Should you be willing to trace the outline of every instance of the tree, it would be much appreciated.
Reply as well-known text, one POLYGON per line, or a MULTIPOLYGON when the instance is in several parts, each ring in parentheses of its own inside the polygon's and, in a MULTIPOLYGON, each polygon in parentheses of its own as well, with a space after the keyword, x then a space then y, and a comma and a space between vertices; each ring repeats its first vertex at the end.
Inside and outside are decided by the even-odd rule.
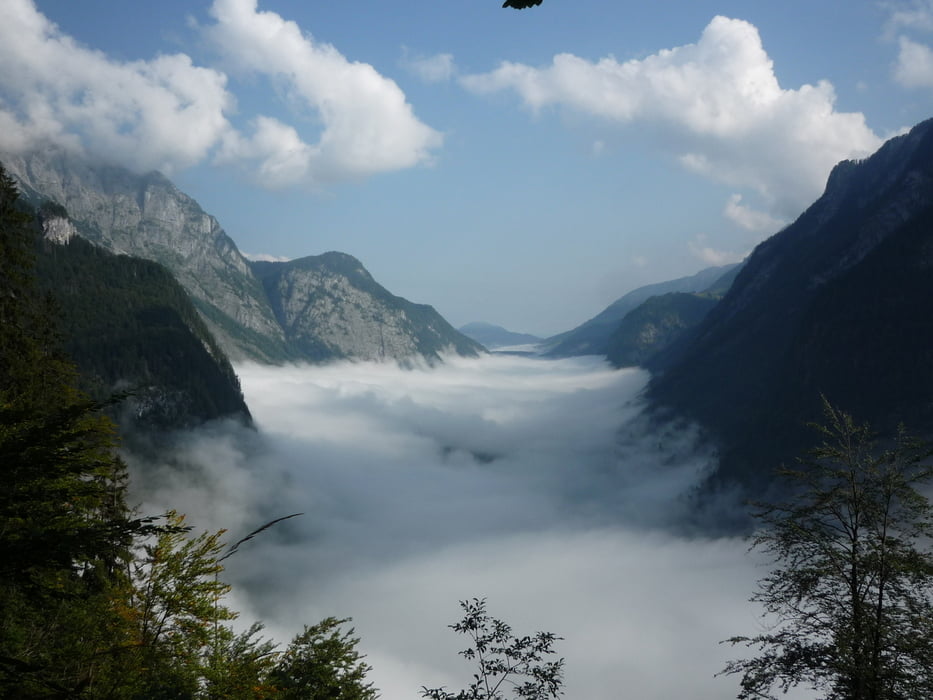
POLYGON ((61 349, 52 307, 38 292, 34 263, 39 233, 12 180, 0 166, 0 477, 4 481, 0 494, 0 695, 14 690, 16 697, 75 696, 98 683, 114 664, 122 639, 121 622, 112 611, 111 600, 123 583, 121 574, 133 536, 152 531, 147 521, 132 518, 124 500, 126 469, 113 450, 115 442, 113 425, 100 413, 101 405, 87 399, 76 388, 76 371, 61 349))
POLYGON ((374 700, 379 696, 372 683, 366 683, 366 675, 372 668, 363 661, 364 657, 355 649, 360 640, 354 637, 354 628, 344 631, 339 628, 351 618, 339 619, 329 616, 314 626, 307 627, 293 639, 269 677, 278 697, 297 700, 374 700))
POLYGON ((922 461, 931 454, 926 447, 900 433, 892 448, 877 451, 870 429, 824 402, 825 424, 818 427, 824 441, 800 469, 781 472, 797 487, 796 498, 787 504, 762 506, 758 515, 765 527, 752 538, 752 546, 772 556, 776 567, 760 581, 752 600, 762 604, 769 627, 754 637, 735 637, 726 641, 758 649, 755 658, 731 661, 721 673, 742 675, 740 698, 773 698, 772 689, 807 685, 823 693, 827 700, 916 700, 933 697, 933 558, 927 546, 933 530, 933 509, 921 491, 933 473, 922 461))
POLYGON ((554 652, 554 643, 562 638, 548 632, 538 632, 531 636, 515 636, 508 624, 487 614, 485 599, 475 599, 459 602, 465 617, 449 627, 457 632, 468 635, 472 642, 471 646, 459 653, 466 659, 477 662, 478 666, 473 682, 464 690, 450 692, 442 688, 430 689, 423 687, 422 697, 432 700, 504 700, 506 688, 511 688, 514 698, 524 700, 542 700, 559 697, 562 693, 564 659, 546 661, 554 652))
POLYGON ((506 0, 502 6, 504 8, 509 7, 520 10, 534 6, 540 6, 543 0, 506 0))

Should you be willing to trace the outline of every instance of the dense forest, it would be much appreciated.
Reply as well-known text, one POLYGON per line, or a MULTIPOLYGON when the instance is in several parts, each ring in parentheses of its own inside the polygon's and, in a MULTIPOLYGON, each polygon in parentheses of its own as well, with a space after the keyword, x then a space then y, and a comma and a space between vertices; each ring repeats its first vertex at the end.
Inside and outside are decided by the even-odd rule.
POLYGON ((0 456, 5 483, 0 504, 0 696, 22 698, 188 698, 193 697, 374 698, 376 693, 365 679, 368 668, 355 648, 358 641, 342 620, 328 618, 298 634, 283 652, 261 635, 261 623, 237 632, 231 624, 237 614, 224 604, 230 587, 221 580, 222 560, 233 550, 224 540, 224 532, 194 534, 184 515, 172 512, 155 516, 133 512, 126 502, 127 469, 115 451, 115 425, 103 414, 108 402, 92 399, 78 388, 81 382, 74 363, 65 355, 54 303, 40 291, 36 273, 37 224, 20 201, 13 180, 0 172, 0 456))

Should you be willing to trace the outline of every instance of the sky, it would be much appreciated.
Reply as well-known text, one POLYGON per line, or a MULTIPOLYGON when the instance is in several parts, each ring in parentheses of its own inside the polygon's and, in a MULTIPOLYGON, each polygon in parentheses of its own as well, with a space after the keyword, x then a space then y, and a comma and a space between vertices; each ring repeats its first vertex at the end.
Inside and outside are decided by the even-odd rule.
MULTIPOLYGON (((236 367, 259 431, 219 422, 161 444, 158 463, 130 455, 131 488, 143 514, 178 508, 196 532, 226 528, 228 544, 278 516, 303 513, 252 538, 224 563, 241 629, 261 619, 267 637, 282 642, 326 616, 350 617, 372 670, 369 676, 385 700, 412 700, 423 686, 466 687, 474 668, 457 655, 467 641, 446 627, 460 618, 459 600, 485 597, 490 614, 510 624, 518 636, 546 630, 562 637, 555 650, 565 661, 565 697, 577 700, 666 699, 717 700, 737 696, 738 678, 716 676, 728 660, 744 656, 745 648, 719 644, 725 638, 762 631, 761 611, 747 601, 768 563, 740 537, 708 535, 682 526, 687 498, 712 463, 689 430, 645 431, 638 394, 649 376, 638 368, 616 370, 594 357, 551 361, 493 354, 482 358, 454 358, 433 367, 402 369, 393 364, 363 363, 280 367, 245 365, 236 367)), ((725 501, 713 509, 721 516, 736 504, 725 501)), ((786 696, 791 700, 815 697, 803 691, 786 696)))
POLYGON ((0 0, 0 150, 17 151, 50 141, 139 170, 160 169, 217 218, 245 254, 290 259, 337 249, 355 256, 393 293, 434 306, 456 326, 484 320, 518 331, 550 335, 576 326, 631 289, 741 259, 760 241, 787 224, 819 196, 831 167, 841 159, 866 157, 886 139, 933 115, 933 0, 730 1, 680 0, 650 3, 553 0, 523 11, 502 9, 498 0, 357 0, 353 2, 298 2, 294 0, 166 0, 160 3, 116 3, 100 0, 0 0))

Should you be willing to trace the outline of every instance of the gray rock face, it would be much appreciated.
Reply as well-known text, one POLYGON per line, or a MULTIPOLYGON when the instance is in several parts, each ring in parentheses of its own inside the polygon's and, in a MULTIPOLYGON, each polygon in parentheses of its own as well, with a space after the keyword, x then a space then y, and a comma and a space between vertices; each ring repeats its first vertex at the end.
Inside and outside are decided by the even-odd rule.
POLYGON ((45 239, 53 243, 60 244, 66 243, 77 235, 77 230, 70 220, 64 217, 56 217, 42 220, 43 235, 45 239))
MULTIPOLYGON (((475 355, 482 349, 450 327, 431 307, 413 304, 391 294, 376 283, 357 260, 336 252, 267 268, 255 267, 245 259, 214 217, 204 212, 195 200, 178 190, 167 178, 156 172, 139 176, 121 168, 97 164, 55 148, 20 155, 0 154, 5 169, 17 179, 26 198, 39 206, 45 199, 64 206, 79 235, 112 251, 159 262, 182 284, 224 352, 233 360, 251 359, 269 363, 293 360, 325 361, 336 358, 405 360, 420 355, 432 361, 447 352, 475 355), (271 273, 260 280, 255 271, 260 269, 271 273)), ((73 236, 75 231, 53 226, 46 234, 52 237, 73 236)))
POLYGON ((347 254, 332 252, 283 263, 253 262, 253 269, 262 281, 291 347, 310 359, 349 358, 367 360, 405 360, 418 355, 435 361, 448 352, 474 357, 485 349, 455 330, 430 306, 414 304, 390 293, 375 281, 358 260, 347 254))
POLYGON ((60 150, 46 150, 22 156, 0 156, 9 172, 19 181, 27 197, 34 199, 50 199, 64 206, 84 237, 116 253, 123 253, 159 262, 168 268, 189 293, 212 332, 232 359, 252 358, 270 361, 284 359, 284 338, 260 286, 250 272, 248 263, 214 218, 203 211, 195 201, 177 189, 167 178, 156 172, 138 176, 120 168, 95 165, 60 150))

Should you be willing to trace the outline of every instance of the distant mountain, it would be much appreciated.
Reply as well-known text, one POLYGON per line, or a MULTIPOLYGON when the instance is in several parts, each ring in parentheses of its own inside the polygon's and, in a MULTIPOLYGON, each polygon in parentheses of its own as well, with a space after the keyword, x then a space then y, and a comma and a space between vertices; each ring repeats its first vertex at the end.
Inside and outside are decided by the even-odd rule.
POLYGON ((774 466, 791 461, 813 442, 814 436, 803 424, 820 418, 821 393, 839 407, 887 432, 901 422, 921 433, 933 433, 933 265, 933 119, 890 141, 864 162, 842 161, 831 173, 824 194, 790 226, 758 246, 721 302, 714 307, 685 344, 664 356, 652 367, 660 373, 649 386, 648 397, 656 409, 698 421, 720 447, 720 478, 754 486, 766 483, 774 466))
POLYGON ((154 262, 123 255, 117 256, 75 235, 75 229, 59 205, 44 205, 37 214, 44 237, 38 246, 36 268, 41 290, 52 297, 58 308, 64 347, 80 372, 80 387, 100 401, 119 391, 132 391, 132 395, 117 407, 120 420, 132 428, 178 429, 229 416, 249 422, 250 415, 232 367, 196 311, 185 291, 165 268, 154 262))
POLYGON ((357 259, 344 253, 330 252, 286 262, 252 262, 251 267, 263 287, 285 336, 288 347, 299 356, 313 361, 346 358, 366 360, 404 360, 417 356, 438 361, 444 353, 477 356, 485 349, 457 331, 430 306, 413 303, 392 294, 376 282, 357 259))
POLYGON ((500 326, 483 322, 473 322, 459 328, 460 332, 490 350, 505 347, 527 345, 535 345, 542 342, 542 338, 528 334, 512 332, 500 326))
POLYGON ((358 359, 423 357, 433 361, 441 351, 477 353, 475 345, 452 329, 433 309, 395 297, 372 281, 368 273, 356 274, 360 263, 331 267, 322 286, 316 286, 306 262, 295 261, 278 268, 265 268, 262 281, 219 224, 194 201, 156 171, 140 176, 118 167, 102 165, 58 149, 43 149, 24 155, 0 155, 0 160, 17 180, 26 198, 36 206, 47 200, 65 206, 80 236, 113 252, 131 255, 163 264, 187 291, 205 324, 225 353, 233 360, 253 359, 261 362, 316 361, 347 357, 358 359), (374 299, 362 299, 371 290, 374 299))
POLYGON ((609 350, 609 340, 627 314, 652 297, 675 292, 697 293, 706 291, 713 287, 727 286, 732 274, 739 268, 738 264, 707 268, 694 275, 640 287, 619 298, 596 316, 570 331, 545 340, 546 354, 552 357, 563 357, 585 355, 606 355, 609 350))
POLYGON ((680 292, 673 292, 657 296, 652 296, 626 315, 608 339, 606 354, 608 360, 616 367, 645 365, 684 336, 686 332, 698 325, 719 301, 718 296, 680 292))

